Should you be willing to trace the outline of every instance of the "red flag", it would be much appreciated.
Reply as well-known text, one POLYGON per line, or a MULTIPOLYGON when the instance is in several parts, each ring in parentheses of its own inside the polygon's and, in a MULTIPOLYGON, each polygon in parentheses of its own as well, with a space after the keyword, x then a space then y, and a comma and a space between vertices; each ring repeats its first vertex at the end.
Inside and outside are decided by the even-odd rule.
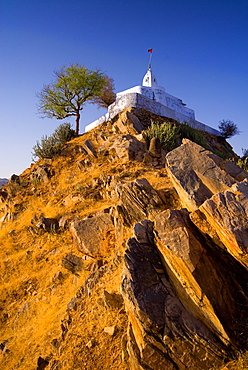
POLYGON ((148 49, 148 52, 151 53, 153 52, 153 49, 148 49))

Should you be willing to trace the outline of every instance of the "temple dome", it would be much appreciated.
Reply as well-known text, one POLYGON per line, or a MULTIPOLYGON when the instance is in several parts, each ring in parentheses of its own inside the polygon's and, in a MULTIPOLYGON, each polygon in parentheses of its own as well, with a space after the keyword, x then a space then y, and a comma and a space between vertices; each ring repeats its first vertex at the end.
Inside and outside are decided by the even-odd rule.
POLYGON ((144 77, 143 76, 142 86, 151 87, 159 86, 158 85, 157 80, 152 71, 150 66, 149 66, 147 71, 144 77))

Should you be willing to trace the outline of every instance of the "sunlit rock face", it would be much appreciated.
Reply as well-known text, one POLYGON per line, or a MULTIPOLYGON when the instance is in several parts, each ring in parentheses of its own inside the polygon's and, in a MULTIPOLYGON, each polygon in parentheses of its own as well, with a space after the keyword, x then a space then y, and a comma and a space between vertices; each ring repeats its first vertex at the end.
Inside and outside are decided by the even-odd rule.
POLYGON ((208 151, 199 145, 185 138, 182 145, 167 154, 166 158, 168 171, 170 177, 186 208, 187 208, 191 211, 196 210, 203 202, 214 194, 227 189, 235 183, 235 179, 219 167, 221 160, 219 157, 208 151))
POLYGON ((144 220, 134 226, 134 236, 128 240, 125 256, 125 266, 123 274, 122 292, 129 321, 129 325, 126 338, 126 349, 130 369, 158 369, 162 368, 175 369, 200 369, 219 368, 224 359, 231 358, 236 348, 241 347, 246 347, 246 332, 243 324, 247 316, 248 293, 246 283, 248 275, 246 269, 228 253, 224 251, 210 239, 202 234, 200 230, 193 224, 186 209, 178 210, 168 209, 157 214, 154 223, 148 220, 144 220))
MULTIPOLYGON (((235 305, 236 294, 234 286, 230 286, 230 278, 237 285, 237 279, 231 274, 227 277, 221 268, 228 268, 224 262, 217 261, 218 256, 211 253, 207 246, 201 244, 196 231, 192 226, 185 211, 172 212, 168 210, 156 216, 154 227, 152 222, 145 220, 135 225, 133 238, 129 239, 125 256, 125 267, 123 276, 122 291, 125 305, 129 320, 129 326, 126 339, 126 347, 130 369, 187 369, 208 369, 213 367, 217 368, 221 366, 223 357, 230 357, 239 339, 233 333, 234 325, 227 317, 239 317, 238 304, 235 305), (218 296, 221 289, 222 297, 218 296)), ((241 333, 245 311, 239 321, 239 329, 241 333)))
POLYGON ((248 242, 248 185, 247 179, 240 183, 235 183, 230 189, 214 195, 203 203, 200 208, 200 212, 202 212, 211 226, 216 232, 228 251, 228 252, 247 266, 248 242))
MULTIPOLYGON (((130 369, 199 369, 220 368, 224 359, 231 358, 237 348, 247 348, 247 328, 243 330, 247 315, 248 291, 246 283, 248 276, 246 266, 248 227, 248 184, 247 179, 237 183, 242 170, 229 165, 219 157, 188 140, 184 140, 181 146, 167 154, 166 159, 168 173, 184 208, 180 209, 167 209, 154 213, 153 222, 146 219, 134 225, 134 236, 128 240, 125 256, 125 266, 123 274, 122 292, 129 322, 126 338, 126 352, 130 369)), ((135 203, 141 202, 137 193, 135 203)), ((129 209, 134 200, 130 199, 129 209)), ((149 204, 151 214, 152 203, 149 204)))

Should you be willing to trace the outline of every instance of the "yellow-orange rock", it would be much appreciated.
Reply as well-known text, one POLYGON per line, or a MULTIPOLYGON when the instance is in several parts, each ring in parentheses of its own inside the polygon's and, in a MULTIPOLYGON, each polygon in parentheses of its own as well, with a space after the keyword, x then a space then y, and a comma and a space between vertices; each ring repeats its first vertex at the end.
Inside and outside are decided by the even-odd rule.
POLYGON ((216 232, 222 242, 230 254, 236 258, 243 261, 242 257, 246 256, 248 252, 248 181, 244 180, 243 182, 235 184, 229 189, 223 192, 213 195, 211 199, 207 200, 201 205, 199 209, 205 216, 207 221, 216 232))
POLYGON ((192 211, 196 210, 203 202, 214 194, 225 190, 234 184, 235 182, 234 178, 232 177, 218 166, 220 162, 220 158, 211 152, 206 150, 201 146, 186 139, 184 139, 182 145, 167 154, 166 158, 168 169, 168 173, 185 207, 192 211))

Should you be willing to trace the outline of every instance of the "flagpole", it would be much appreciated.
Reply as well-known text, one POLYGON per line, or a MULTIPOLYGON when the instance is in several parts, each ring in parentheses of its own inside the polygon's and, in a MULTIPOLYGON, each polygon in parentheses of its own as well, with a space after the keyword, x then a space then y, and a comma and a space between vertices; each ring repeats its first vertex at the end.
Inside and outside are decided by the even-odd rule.
POLYGON ((148 69, 152 68, 151 67, 152 53, 152 49, 149 49, 148 51, 150 55, 149 58, 148 69))

